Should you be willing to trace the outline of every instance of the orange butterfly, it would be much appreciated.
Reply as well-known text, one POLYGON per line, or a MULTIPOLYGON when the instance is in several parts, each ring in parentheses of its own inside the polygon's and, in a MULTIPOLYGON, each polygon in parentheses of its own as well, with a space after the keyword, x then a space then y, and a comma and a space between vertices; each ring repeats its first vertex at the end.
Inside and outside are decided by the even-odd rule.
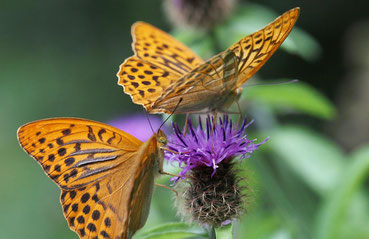
POLYGON ((161 171, 164 157, 161 147, 165 145, 167 140, 165 134, 160 130, 144 143, 132 136, 120 130, 105 124, 89 120, 73 118, 56 118, 37 121, 26 124, 18 129, 18 140, 25 151, 38 161, 45 172, 62 190, 61 199, 64 215, 68 222, 70 228, 77 233, 81 239, 104 238, 131 238, 135 232, 143 226, 147 220, 154 184, 154 176, 161 171))
POLYGON ((142 22, 135 23, 132 27, 133 44, 132 45, 135 55, 125 60, 117 74, 119 85, 123 86, 124 92, 130 95, 134 103, 142 105, 149 113, 173 113, 180 99, 184 99, 174 113, 189 113, 212 112, 216 111, 225 112, 230 105, 239 98, 242 88, 242 84, 258 71, 261 66, 266 62, 287 37, 292 29, 299 15, 299 8, 295 8, 286 12, 264 28, 243 38, 228 49, 211 58, 205 62, 187 47, 166 33, 149 24, 142 22))

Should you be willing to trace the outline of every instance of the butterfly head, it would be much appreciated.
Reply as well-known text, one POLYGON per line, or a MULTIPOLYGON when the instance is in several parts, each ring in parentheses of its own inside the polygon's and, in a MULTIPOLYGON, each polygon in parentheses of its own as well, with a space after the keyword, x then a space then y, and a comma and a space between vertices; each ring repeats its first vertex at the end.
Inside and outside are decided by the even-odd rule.
POLYGON ((161 130, 160 129, 156 135, 156 137, 158 144, 159 147, 164 147, 167 143, 167 138, 163 131, 161 130))

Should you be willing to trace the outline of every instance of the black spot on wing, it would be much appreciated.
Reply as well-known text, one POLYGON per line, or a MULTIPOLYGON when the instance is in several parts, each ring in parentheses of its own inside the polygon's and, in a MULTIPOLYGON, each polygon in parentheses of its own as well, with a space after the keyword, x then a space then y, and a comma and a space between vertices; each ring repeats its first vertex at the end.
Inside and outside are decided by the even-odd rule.
POLYGON ((81 202, 84 203, 86 203, 90 198, 90 194, 89 193, 85 193, 81 198, 81 202))
POLYGON ((100 235, 104 237, 105 238, 110 238, 109 234, 105 231, 104 230, 100 232, 100 235))
MULTIPOLYGON (((86 234, 84 228, 83 228, 79 230, 81 236, 84 237, 86 234)), ((83 222, 84 224, 84 218, 81 216, 83 220, 82 224, 83 222)), ((78 222, 78 217, 77 220, 78 222)), ((80 218, 80 217, 79 216, 79 218, 80 218)))
POLYGON ((98 136, 101 141, 103 141, 102 135, 107 132, 106 131, 105 129, 100 129, 98 133, 98 136))
POLYGON ((92 214, 91 216, 94 221, 95 219, 95 221, 99 219, 100 217, 100 211, 99 210, 95 210, 92 214))
POLYGON ((75 162, 75 158, 71 157, 68 158, 64 160, 66 161, 64 161, 66 166, 70 166, 71 165, 75 162))
POLYGON ((104 223, 106 227, 110 227, 111 225, 111 219, 108 217, 107 216, 104 220, 104 223))
POLYGON ((78 223, 82 224, 85 223, 85 220, 83 216, 79 216, 77 219, 78 223))
POLYGON ((66 129, 62 131, 62 134, 65 136, 70 134, 71 132, 71 130, 70 129, 66 129))
POLYGON ((61 148, 57 150, 59 151, 58 152, 59 156, 64 156, 66 153, 66 148, 61 148))
POLYGON ((90 140, 95 142, 96 141, 96 137, 91 127, 92 126, 87 126, 89 131, 88 136, 87 136, 90 140))
POLYGON ((83 208, 82 212, 83 210, 83 213, 87 215, 90 211, 90 207, 91 206, 87 205, 83 208))
POLYGON ((74 227, 72 226, 74 226, 75 217, 71 217, 68 219, 70 226, 74 227))
POLYGON ((112 143, 112 140, 116 138, 116 136, 115 132, 113 132, 113 136, 107 140, 107 143, 110 144, 112 143))
POLYGON ((78 210, 78 204, 76 203, 72 205, 72 210, 73 212, 77 212, 78 210))
POLYGON ((95 232, 96 231, 96 227, 95 224, 91 223, 90 222, 87 226, 87 229, 92 232, 95 232))
POLYGON ((64 143, 63 141, 60 137, 56 139, 56 143, 61 146, 65 144, 64 143))

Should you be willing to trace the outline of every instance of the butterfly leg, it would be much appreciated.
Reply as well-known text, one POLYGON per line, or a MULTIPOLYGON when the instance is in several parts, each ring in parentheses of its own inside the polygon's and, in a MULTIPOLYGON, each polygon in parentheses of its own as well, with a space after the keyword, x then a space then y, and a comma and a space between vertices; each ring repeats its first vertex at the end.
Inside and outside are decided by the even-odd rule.
POLYGON ((159 173, 165 175, 166 175, 174 177, 182 178, 185 177, 183 178, 188 178, 195 179, 191 176, 187 175, 181 175, 173 174, 166 172, 162 170, 160 170, 159 173))
POLYGON ((175 193, 178 198, 178 192, 175 190, 165 185, 155 183, 155 186, 157 186, 168 189, 175 193))
POLYGON ((182 134, 186 135, 188 124, 189 117, 189 113, 186 113, 185 125, 184 129, 184 133, 182 134))
POLYGON ((180 152, 174 151, 170 149, 165 147, 161 147, 162 150, 168 151, 174 154, 185 154, 190 152, 188 151, 184 152, 180 152))
POLYGON ((241 109, 239 103, 239 101, 236 101, 237 107, 239 112, 238 113, 238 118, 237 122, 236 129, 238 129, 238 127, 241 121, 242 115, 241 109))
POLYGON ((236 101, 236 103, 238 111, 233 111, 223 110, 219 111, 220 113, 227 114, 234 114, 238 115, 237 123, 236 128, 236 130, 239 125, 241 121, 242 115, 241 106, 240 108, 239 101, 236 101))
POLYGON ((215 129, 216 119, 217 121, 218 112, 216 111, 213 112, 214 117, 211 131, 211 135, 212 135, 215 129))
POLYGON ((180 154, 180 152, 177 152, 165 147, 160 147, 160 149, 171 152, 172 153, 176 154, 180 154))

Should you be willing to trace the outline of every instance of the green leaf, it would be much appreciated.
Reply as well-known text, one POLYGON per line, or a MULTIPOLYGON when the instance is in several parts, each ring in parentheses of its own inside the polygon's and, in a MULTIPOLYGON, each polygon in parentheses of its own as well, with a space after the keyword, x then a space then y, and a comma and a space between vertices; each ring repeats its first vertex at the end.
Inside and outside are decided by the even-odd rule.
POLYGON ((228 224, 228 225, 217 228, 215 228, 215 232, 216 236, 217 239, 232 239, 233 237, 233 225, 232 223, 228 224))
POLYGON ((140 231, 136 234, 134 238, 137 239, 175 239, 198 238, 207 238, 207 233, 202 229, 201 228, 188 225, 188 224, 176 222, 177 223, 170 223, 164 224, 141 231, 140 231))
POLYGON ((303 30, 297 27, 295 27, 288 37, 282 45, 282 46, 287 52, 298 55, 299 56, 308 61, 315 61, 321 56, 322 50, 319 44, 313 37, 303 30))
MULTIPOLYGON (((307 84, 302 82, 277 85, 267 85, 247 87, 244 88, 241 98, 244 100, 252 100, 267 104, 269 106, 274 110, 278 112, 284 112, 287 110, 293 110, 298 112, 307 114, 324 119, 332 119, 336 114, 336 110, 333 104, 322 94, 307 84)), ((289 80, 284 80, 281 82, 286 82, 289 80)))
MULTIPOLYGON (((282 160, 273 152, 263 149, 262 157, 253 157, 250 161, 259 177, 260 187, 251 187, 257 190, 261 197, 254 200, 265 214, 265 218, 272 213, 275 213, 276 227, 273 231, 269 230, 269 236, 261 234, 256 237, 250 237, 260 239, 274 238, 274 233, 279 234, 284 234, 288 238, 294 238, 305 239, 312 238, 311 228, 313 217, 315 214, 317 203, 317 199, 316 195, 294 171, 282 160), (264 205, 271 205, 266 207, 264 205)), ((257 230, 257 226, 249 225, 253 230, 257 230)), ((266 226, 266 230, 260 229, 263 233, 267 233, 268 228, 266 226)), ((268 141, 263 147, 269 143, 268 141)), ((243 238, 249 238, 249 237, 240 237, 243 238)))
POLYGON ((336 181, 340 178, 344 168, 343 152, 335 145, 321 135, 300 127, 292 126, 284 126, 269 132, 270 139, 265 145, 268 149, 272 150, 272 154, 276 156, 292 169, 304 182, 320 195, 325 196, 332 192, 336 185, 336 181))
POLYGON ((367 239, 369 234, 369 198, 367 192, 362 189, 354 195, 348 207, 344 217, 343 222, 341 222, 342 228, 338 229, 339 239, 351 238, 360 239, 367 239), (353 231, 356 232, 353 237, 353 231))
POLYGON ((365 179, 368 177, 369 171, 369 145, 356 152, 350 160, 351 163, 345 168, 344 172, 340 176, 339 180, 336 185, 336 188, 325 202, 317 218, 316 229, 314 238, 321 239, 329 239, 338 238, 340 229, 346 225, 343 224, 345 217, 345 213, 361 187, 365 183, 365 179))

